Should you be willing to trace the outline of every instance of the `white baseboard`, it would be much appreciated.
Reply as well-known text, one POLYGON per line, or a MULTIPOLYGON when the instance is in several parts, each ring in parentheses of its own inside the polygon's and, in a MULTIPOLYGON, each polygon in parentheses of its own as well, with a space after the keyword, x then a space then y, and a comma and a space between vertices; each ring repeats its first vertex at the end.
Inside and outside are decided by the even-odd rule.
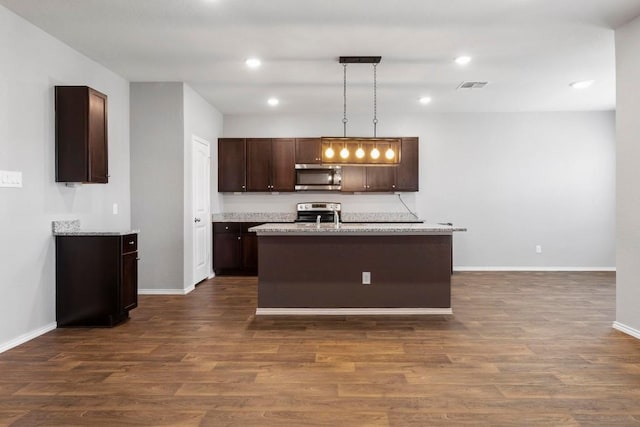
POLYGON ((138 289, 138 294, 141 295, 186 295, 191 292, 195 289, 195 285, 193 285, 188 288, 184 289, 138 289))
POLYGON ((256 315, 443 315, 452 314, 452 308, 256 308, 256 315))
POLYGON ((640 339, 640 330, 638 330, 623 324, 619 322, 615 321, 612 326, 613 328, 631 336, 635 338, 640 339))
POLYGON ((523 266, 511 267, 513 266, 505 267, 496 266, 488 267, 479 267, 473 266, 469 267, 463 266, 458 267, 454 267, 454 271, 482 272, 507 271, 507 272, 514 271, 514 272, 521 271, 550 272, 615 272, 617 267, 553 267, 555 266, 547 267, 539 267, 523 266))
POLYGON ((52 322, 42 327, 37 329, 21 335, 16 338, 4 343, 0 343, 0 354, 12 348, 16 347, 37 337, 57 328, 57 322, 52 322))

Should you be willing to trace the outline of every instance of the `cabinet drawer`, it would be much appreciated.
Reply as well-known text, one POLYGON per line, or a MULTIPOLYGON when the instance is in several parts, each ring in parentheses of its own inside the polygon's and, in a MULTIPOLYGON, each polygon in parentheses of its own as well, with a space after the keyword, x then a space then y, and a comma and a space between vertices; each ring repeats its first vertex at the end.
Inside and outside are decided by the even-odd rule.
POLYGON ((241 229, 241 223, 237 223, 226 222, 222 223, 214 223, 213 225, 214 233, 239 233, 241 229))
POLYGON ((124 253, 133 252, 137 251, 137 234, 128 234, 130 235, 126 235, 122 236, 122 252, 124 253))

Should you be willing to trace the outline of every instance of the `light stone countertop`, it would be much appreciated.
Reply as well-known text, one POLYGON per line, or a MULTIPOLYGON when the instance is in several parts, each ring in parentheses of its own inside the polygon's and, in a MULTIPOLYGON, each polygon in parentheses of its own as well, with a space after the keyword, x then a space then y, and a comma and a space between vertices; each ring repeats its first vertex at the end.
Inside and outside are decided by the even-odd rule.
POLYGON ((399 234, 410 235, 446 235, 455 232, 459 232, 468 231, 464 227, 436 224, 410 223, 341 223, 338 229, 333 223, 322 223, 319 228, 315 223, 297 223, 291 224, 273 223, 269 223, 258 226, 252 227, 248 231, 253 231, 259 235, 375 235, 395 235, 399 234))
POLYGON ((80 220, 62 220, 60 221, 52 221, 52 231, 54 236, 119 236, 133 234, 139 234, 139 230, 90 230, 80 229, 80 220))
MULTIPOLYGON (((365 213, 341 212, 341 221, 344 223, 408 223, 425 222, 407 212, 383 213, 365 213)), ((297 217, 296 213, 220 213, 212 215, 212 222, 254 222, 277 223, 293 223, 297 217)))

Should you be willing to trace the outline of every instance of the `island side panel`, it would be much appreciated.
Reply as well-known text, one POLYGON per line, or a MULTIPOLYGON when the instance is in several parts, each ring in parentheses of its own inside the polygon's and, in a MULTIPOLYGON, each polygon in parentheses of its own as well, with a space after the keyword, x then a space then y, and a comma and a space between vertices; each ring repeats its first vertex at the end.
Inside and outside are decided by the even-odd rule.
POLYGON ((258 237, 259 253, 258 308, 451 308, 451 235, 400 235, 378 236, 311 235, 306 236, 264 235, 258 237), (362 284, 363 271, 371 272, 371 285, 362 284))

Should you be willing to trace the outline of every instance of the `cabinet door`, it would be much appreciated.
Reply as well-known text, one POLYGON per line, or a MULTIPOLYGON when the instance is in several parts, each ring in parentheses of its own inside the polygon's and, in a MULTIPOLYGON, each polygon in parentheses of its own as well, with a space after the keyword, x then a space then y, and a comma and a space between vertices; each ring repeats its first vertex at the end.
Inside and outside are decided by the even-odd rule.
POLYGON ((121 300, 122 310, 127 311, 137 307, 137 298, 138 292, 137 288, 138 266, 137 252, 133 252, 122 255, 122 277, 121 300))
POLYGON ((245 170, 246 151, 245 150, 245 140, 240 138, 222 138, 218 140, 218 192, 239 192, 246 191, 245 170))
POLYGON ((419 191, 419 138, 402 138, 401 154, 401 158, 400 162, 396 168, 396 191, 419 191))
POLYGON ((295 139, 273 139, 271 147, 272 153, 272 163, 271 168, 272 172, 271 191, 294 191, 295 187, 295 139))
POLYGON ((237 233, 216 233, 213 235, 214 245, 214 254, 213 259, 214 271, 229 269, 234 270, 240 269, 242 260, 241 257, 242 246, 241 235, 237 233))
POLYGON ((396 167, 392 166, 380 166, 376 167, 366 167, 366 183, 367 191, 376 192, 384 192, 393 191, 395 188, 396 167))
POLYGON ((243 233, 242 236, 242 268, 248 272, 256 272, 258 267, 258 239, 256 233, 243 233))
POLYGON ((96 183, 108 183, 108 169, 107 104, 107 96, 89 88, 88 91, 88 154, 89 158, 88 167, 89 182, 96 183))
POLYGON ((271 191, 271 161, 272 157, 271 144, 271 139, 256 138, 256 139, 246 139, 247 161, 247 191, 271 191))
POLYGON ((249 232, 248 229, 254 226, 260 225, 263 223, 242 223, 242 266, 245 273, 252 274, 257 273, 258 267, 258 238, 255 232, 249 232))
POLYGON ((106 183, 108 180, 107 96, 86 86, 55 86, 55 97, 56 182, 106 183))
POLYGON ((366 191, 366 168, 359 166, 344 166, 342 169, 342 192, 361 192, 366 191))
POLYGON ((296 148, 295 159, 295 163, 302 164, 321 164, 321 138, 297 138, 295 144, 296 148))

